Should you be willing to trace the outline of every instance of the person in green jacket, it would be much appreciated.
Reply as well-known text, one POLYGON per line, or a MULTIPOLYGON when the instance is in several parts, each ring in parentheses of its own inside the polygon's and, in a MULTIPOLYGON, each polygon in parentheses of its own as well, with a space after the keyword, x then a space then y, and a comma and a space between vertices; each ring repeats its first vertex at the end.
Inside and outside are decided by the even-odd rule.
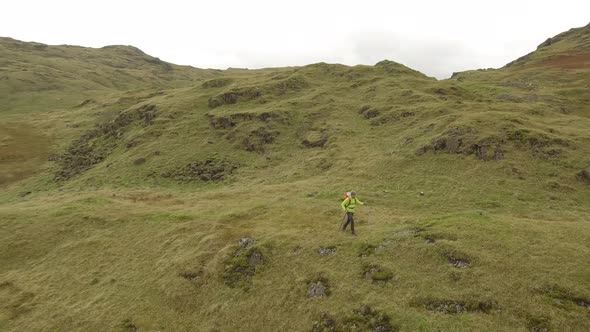
POLYGON ((352 191, 348 197, 341 204, 342 209, 346 212, 347 219, 341 231, 345 231, 349 223, 351 225, 351 229, 352 235, 356 235, 354 228, 354 216, 355 208, 357 204, 364 205, 364 203, 357 198, 356 192, 352 191))

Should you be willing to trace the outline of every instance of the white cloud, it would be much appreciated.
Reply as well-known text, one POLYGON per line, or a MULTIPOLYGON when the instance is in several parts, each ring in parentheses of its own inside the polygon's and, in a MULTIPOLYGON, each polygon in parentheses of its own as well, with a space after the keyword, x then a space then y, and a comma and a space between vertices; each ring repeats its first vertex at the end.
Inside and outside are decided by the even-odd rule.
POLYGON ((372 64, 385 58, 403 63, 428 75, 444 78, 456 71, 486 67, 498 67, 532 50, 545 39, 573 27, 589 24, 590 1, 565 0, 559 1, 435 1, 313 1, 309 0, 291 1, 252 0, 246 1, 114 1, 20 0, 2 4, 4 17, 0 21, 0 35, 51 44, 73 44, 96 47, 114 44, 134 45, 152 55, 174 63, 213 68, 240 67, 256 68, 274 66, 302 65, 322 61, 349 64, 372 64))

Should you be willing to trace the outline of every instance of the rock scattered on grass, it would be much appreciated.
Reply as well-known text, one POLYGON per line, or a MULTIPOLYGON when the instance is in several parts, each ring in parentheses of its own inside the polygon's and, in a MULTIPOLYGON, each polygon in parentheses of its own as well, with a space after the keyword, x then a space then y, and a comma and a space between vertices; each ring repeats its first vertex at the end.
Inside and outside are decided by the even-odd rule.
POLYGON ((331 246, 329 247, 320 247, 318 251, 320 256, 331 256, 335 254, 336 254, 337 249, 335 247, 331 246))
POLYGON ((549 330, 548 328, 542 327, 533 327, 528 330, 531 332, 548 332, 549 330))
POLYGON ((450 301, 446 302, 434 303, 427 306, 428 310, 438 312, 445 314, 459 314, 467 311, 467 309, 464 304, 450 301))
POLYGON ((580 306, 585 307, 585 308, 590 310, 590 300, 581 299, 577 299, 573 301, 575 302, 574 303, 580 306))
POLYGON ((457 268, 466 268, 470 266, 470 263, 464 260, 460 259, 452 259, 451 262, 452 265, 457 268))
POLYGON ((311 297, 315 297, 326 296, 326 292, 327 288, 326 287, 321 281, 316 281, 318 282, 313 282, 308 285, 308 297, 313 298, 311 297))
POLYGON ((330 287, 328 279, 321 274, 320 274, 315 277, 311 279, 307 280, 307 295, 309 298, 320 297, 326 297, 330 295, 330 287))
POLYGON ((242 237, 238 242, 238 243, 241 248, 248 248, 255 244, 255 239, 248 237, 242 237))
POLYGON ((239 247, 236 251, 234 255, 235 257, 239 256, 245 251, 253 246, 254 246, 255 242, 256 242, 254 238, 246 237, 242 237, 238 242, 239 247))
POLYGON ((471 259, 469 258, 465 255, 458 252, 452 251, 454 252, 447 252, 445 255, 448 261, 453 267, 461 269, 467 268, 469 267, 471 263, 471 259))

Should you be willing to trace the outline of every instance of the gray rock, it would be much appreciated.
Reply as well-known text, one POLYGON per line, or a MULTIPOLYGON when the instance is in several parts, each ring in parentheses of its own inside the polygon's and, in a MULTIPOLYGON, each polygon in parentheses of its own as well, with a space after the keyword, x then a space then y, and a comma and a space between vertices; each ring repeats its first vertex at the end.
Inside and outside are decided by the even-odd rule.
POLYGON ((318 251, 320 256, 330 256, 335 254, 337 250, 337 249, 333 247, 320 247, 319 251, 318 251))
POLYGON ((322 297, 327 295, 326 292, 327 288, 326 287, 321 281, 316 281, 318 282, 311 282, 308 286, 308 297, 312 298, 313 297, 322 297))
POLYGON ((255 239, 247 237, 244 237, 239 240, 239 245, 240 247, 245 249, 250 247, 255 243, 255 239))
POLYGON ((576 303, 576 304, 590 310, 590 300, 578 300, 574 302, 576 303))
POLYGON ((441 304, 431 306, 430 310, 447 314, 459 314, 467 311, 467 308, 463 305, 459 303, 449 302, 445 303, 439 303, 441 304))
POLYGON ((254 251, 248 258, 248 262, 249 266, 254 267, 255 267, 263 263, 263 257, 261 253, 257 251, 254 251))
POLYGON ((530 329, 530 332, 547 332, 550 331, 546 328, 536 327, 534 327, 530 329))
POLYGON ((451 262, 452 265, 457 268, 466 268, 470 266, 470 263, 467 261, 459 259, 452 259, 451 262))

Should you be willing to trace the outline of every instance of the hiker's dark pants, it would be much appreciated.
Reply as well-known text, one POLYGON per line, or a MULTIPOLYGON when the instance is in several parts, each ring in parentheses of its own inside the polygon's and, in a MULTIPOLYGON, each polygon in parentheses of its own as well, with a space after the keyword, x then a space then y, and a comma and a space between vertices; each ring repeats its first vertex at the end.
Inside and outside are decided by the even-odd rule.
POLYGON ((347 220, 344 225, 343 228, 343 230, 347 230, 346 229, 349 223, 351 226, 351 230, 353 234, 354 232, 354 221, 353 217, 354 213, 352 212, 347 212, 347 220))

